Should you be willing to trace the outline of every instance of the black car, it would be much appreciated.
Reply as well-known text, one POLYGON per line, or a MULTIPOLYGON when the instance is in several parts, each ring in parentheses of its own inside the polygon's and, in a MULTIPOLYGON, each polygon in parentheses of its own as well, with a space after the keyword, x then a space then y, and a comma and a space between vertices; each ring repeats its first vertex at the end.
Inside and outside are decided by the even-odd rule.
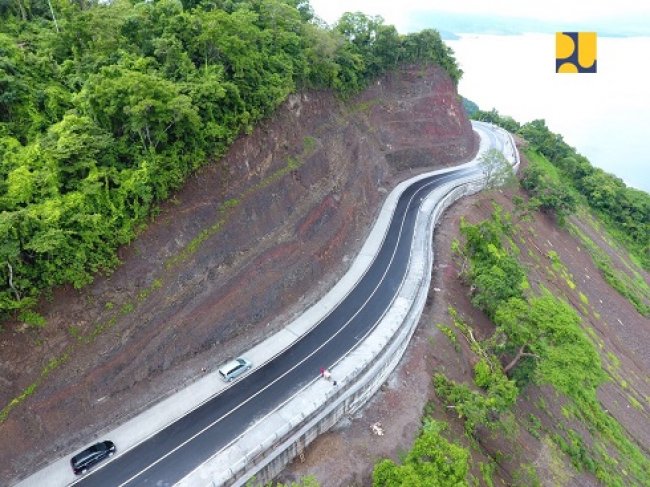
POLYGON ((88 470, 88 469, 102 460, 113 455, 116 450, 115 444, 111 441, 106 440, 93 445, 74 456, 71 461, 72 468, 75 474, 85 474, 88 470))

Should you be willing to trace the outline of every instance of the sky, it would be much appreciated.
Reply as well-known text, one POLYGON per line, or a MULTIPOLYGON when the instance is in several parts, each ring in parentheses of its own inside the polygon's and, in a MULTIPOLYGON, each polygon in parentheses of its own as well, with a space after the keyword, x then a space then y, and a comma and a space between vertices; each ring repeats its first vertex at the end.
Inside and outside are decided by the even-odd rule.
POLYGON ((316 15, 331 25, 346 11, 360 11, 368 15, 379 15, 402 34, 431 27, 439 30, 452 48, 464 74, 458 87, 459 93, 475 102, 484 110, 494 109, 523 123, 539 118, 545 119, 551 130, 562 135, 568 143, 589 159, 592 164, 620 177, 629 185, 650 192, 650 156, 644 145, 650 138, 650 125, 645 117, 650 110, 650 67, 641 53, 650 52, 650 3, 646 0, 592 0, 586 3, 563 0, 528 1, 524 0, 390 0, 310 0, 316 15), (555 74, 555 31, 590 31, 598 32, 598 74, 562 75, 555 74))
POLYGON ((646 116, 650 111, 650 69, 635 62, 639 52, 650 52, 650 37, 598 37, 598 72, 594 74, 556 74, 554 61, 555 35, 543 33, 531 33, 515 36, 480 34, 466 34, 455 40, 445 41, 453 49, 464 73, 458 88, 460 93, 475 102, 484 110, 494 108, 522 123, 543 117, 551 130, 562 135, 566 142, 588 158, 592 164, 620 177, 629 185, 650 192, 650 155, 645 146, 650 138, 650 125, 646 116), (631 77, 621 73, 634 73, 631 77))
POLYGON ((542 1, 520 0, 398 0, 311 0, 310 2, 317 15, 331 25, 346 11, 360 11, 370 15, 381 15, 388 24, 393 24, 403 34, 418 28, 417 19, 421 12, 432 12, 436 11, 453 13, 491 15, 526 18, 547 21, 570 22, 600 20, 607 21, 650 19, 650 3, 645 0, 592 0, 588 2, 565 0, 546 0, 542 1))

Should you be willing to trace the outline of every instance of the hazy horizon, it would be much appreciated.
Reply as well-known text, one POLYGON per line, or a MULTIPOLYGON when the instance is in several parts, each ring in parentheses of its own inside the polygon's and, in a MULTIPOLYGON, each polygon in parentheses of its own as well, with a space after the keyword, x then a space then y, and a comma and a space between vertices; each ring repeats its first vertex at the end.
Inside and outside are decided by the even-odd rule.
POLYGON ((451 12, 425 10, 413 12, 409 15, 407 23, 409 32, 433 27, 441 33, 447 39, 455 38, 460 34, 478 34, 517 35, 527 33, 554 33, 560 31, 590 31, 597 32, 600 37, 629 37, 650 36, 650 15, 633 16, 621 15, 605 18, 593 18, 588 20, 570 21, 545 20, 532 18, 483 14, 463 14, 451 12))
POLYGON ((598 31, 602 35, 650 35, 650 3, 633 0, 593 0, 586 4, 581 2, 568 2, 564 0, 547 0, 543 2, 523 2, 519 0, 464 0, 460 2, 450 2, 446 0, 403 0, 396 2, 389 0, 311 0, 310 3, 318 16, 332 26, 343 13, 359 11, 372 16, 381 15, 387 23, 394 25, 402 34, 425 28, 433 28, 451 33, 485 33, 496 27, 514 34, 529 31, 555 32, 566 29, 598 31))
POLYGON ((540 3, 506 0, 449 2, 445 0, 403 0, 398 3, 386 0, 311 0, 315 13, 331 25, 346 11, 360 11, 368 15, 379 15, 403 33, 429 28, 437 29, 447 39, 459 38, 446 42, 455 50, 464 75, 460 82, 459 92, 486 110, 493 108, 522 122, 544 118, 551 130, 558 133, 596 166, 616 175, 632 186, 650 193, 650 162, 645 142, 650 132, 644 113, 650 113, 650 77, 642 55, 650 51, 650 4, 631 0, 594 0, 588 4, 553 0, 540 3), (553 34, 559 31, 595 31, 598 35, 598 74, 555 74, 555 39, 553 34))
POLYGON ((629 72, 629 66, 633 67, 637 53, 650 51, 650 37, 626 38, 598 38, 598 74, 555 74, 554 69, 555 36, 547 34, 525 34, 517 36, 487 35, 461 35, 459 40, 448 41, 465 73, 459 84, 459 93, 478 104, 482 110, 497 109, 501 114, 508 115, 523 123, 535 119, 545 119, 551 130, 562 135, 567 142, 590 160, 592 164, 623 179, 629 185, 650 193, 650 159, 646 145, 649 134, 647 116, 650 111, 650 97, 646 88, 650 85, 650 76, 645 68, 629 72))

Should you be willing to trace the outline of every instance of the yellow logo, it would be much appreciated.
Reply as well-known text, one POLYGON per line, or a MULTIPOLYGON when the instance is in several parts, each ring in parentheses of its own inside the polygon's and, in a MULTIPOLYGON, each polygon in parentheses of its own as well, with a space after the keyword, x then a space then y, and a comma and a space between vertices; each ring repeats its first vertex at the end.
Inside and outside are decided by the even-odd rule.
POLYGON ((556 32, 556 73, 597 73, 596 51, 597 37, 595 32, 556 32))

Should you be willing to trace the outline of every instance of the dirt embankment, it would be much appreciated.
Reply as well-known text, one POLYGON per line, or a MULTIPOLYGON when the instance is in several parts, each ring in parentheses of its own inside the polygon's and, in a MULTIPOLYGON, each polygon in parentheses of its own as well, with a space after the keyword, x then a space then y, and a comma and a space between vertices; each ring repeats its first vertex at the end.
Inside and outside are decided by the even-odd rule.
POLYGON ((20 323, 5 324, 0 336, 0 407, 37 385, 0 425, 0 483, 4 484, 48 461, 70 451, 116 421, 122 421, 215 366, 277 330, 334 283, 361 244, 387 191, 398 181, 417 171, 463 162, 475 152, 476 141, 448 76, 438 67, 412 67, 380 79, 357 98, 343 102, 328 93, 295 94, 270 118, 248 135, 239 138, 224 158, 201 169, 170 199, 132 245, 120 249, 121 267, 79 293, 69 288, 57 289, 39 310, 48 322, 42 330, 29 329, 20 323))
MULTIPOLYGON (((604 486, 590 473, 573 467, 571 458, 560 450, 552 439, 554 435, 565 435, 565 428, 578 430, 590 447, 598 436, 564 411, 565 400, 549 386, 528 385, 521 393, 514 408, 511 426, 506 434, 496 434, 484 428, 469 442, 460 417, 436 396, 432 382, 433 373, 441 373, 453 380, 473 386, 473 366, 478 359, 461 333, 453 343, 438 329, 437 324, 453 325, 447 309, 452 306, 473 329, 477 339, 487 339, 494 331, 494 326, 485 315, 471 304, 469 288, 459 279, 460 265, 455 260, 451 248, 453 240, 461 238, 459 230, 461 218, 474 223, 490 218, 495 202, 514 214, 513 195, 527 197, 518 188, 464 197, 444 214, 434 236, 435 259, 429 298, 418 328, 404 357, 388 381, 360 414, 320 437, 306 450, 302 459, 297 459, 282 472, 278 480, 287 483, 312 474, 323 487, 371 485, 372 468, 381 459, 390 458, 398 462, 411 447, 421 427, 423 413, 448 424, 447 438, 469 449, 471 472, 479 485, 556 486, 604 486), (377 436, 371 428, 379 421, 385 434, 377 436)), ((581 318, 583 327, 598 350, 610 379, 598 388, 598 398, 607 412, 621 424, 625 434, 637 444, 646 456, 650 451, 650 367, 647 350, 650 343, 650 320, 640 315, 631 303, 606 283, 582 243, 547 215, 535 212, 529 222, 516 220, 515 240, 521 251, 519 258, 526 267, 530 284, 537 290, 543 286, 572 305, 581 318), (552 250, 566 269, 559 274, 548 256, 552 250)), ((630 264, 619 258, 621 251, 613 249, 606 236, 586 220, 571 216, 569 223, 578 225, 615 258, 612 265, 625 273, 630 264)), ((650 284, 650 274, 638 269, 639 277, 650 284)))

